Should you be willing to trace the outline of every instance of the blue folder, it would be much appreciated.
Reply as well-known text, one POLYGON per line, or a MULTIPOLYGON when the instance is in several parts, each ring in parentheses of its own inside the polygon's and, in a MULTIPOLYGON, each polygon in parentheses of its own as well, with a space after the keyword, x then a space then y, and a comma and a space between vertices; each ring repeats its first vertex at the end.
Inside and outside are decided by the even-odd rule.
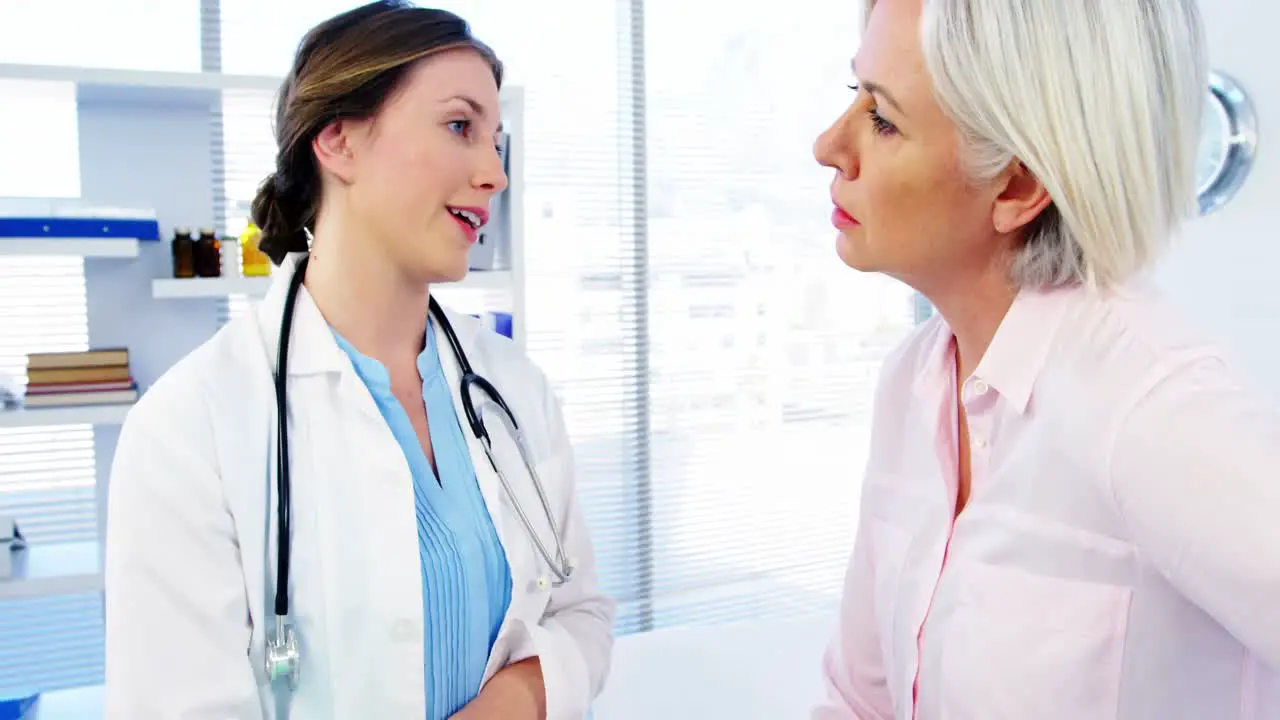
POLYGON ((480 319, 487 328, 507 337, 513 339, 513 317, 510 313, 496 312, 487 312, 482 315, 478 314, 472 314, 472 317, 480 319))
POLYGON ((4 699, 0 699, 0 720, 25 720, 37 705, 39 694, 36 695, 4 699))
POLYGON ((158 241, 160 237, 159 222, 155 219, 142 218, 136 219, 112 217, 0 217, 0 238, 37 238, 60 239, 126 238, 144 241, 158 241))

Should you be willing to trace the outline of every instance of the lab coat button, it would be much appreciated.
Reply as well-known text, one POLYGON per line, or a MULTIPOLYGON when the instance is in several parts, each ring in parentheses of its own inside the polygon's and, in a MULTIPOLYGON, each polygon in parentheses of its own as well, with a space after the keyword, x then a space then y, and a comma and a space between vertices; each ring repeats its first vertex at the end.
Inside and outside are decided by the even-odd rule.
POLYGON ((419 634, 415 629, 415 624, 411 620, 402 618, 395 621, 391 626, 389 633, 389 638, 394 642, 409 642, 417 640, 419 634))
POLYGON ((972 391, 975 396, 980 396, 986 394, 990 389, 988 384, 983 379, 975 379, 972 385, 972 391))

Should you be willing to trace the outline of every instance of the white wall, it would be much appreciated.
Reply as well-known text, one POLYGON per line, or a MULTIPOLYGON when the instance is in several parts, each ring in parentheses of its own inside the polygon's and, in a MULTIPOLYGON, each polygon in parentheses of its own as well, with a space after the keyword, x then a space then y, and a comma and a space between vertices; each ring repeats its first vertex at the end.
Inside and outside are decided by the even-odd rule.
POLYGON ((1251 175, 1233 201, 1215 214, 1195 220, 1156 276, 1171 301, 1214 338, 1223 343, 1258 387, 1280 403, 1280 289, 1275 288, 1280 268, 1280 246, 1276 220, 1280 205, 1280 163, 1272 150, 1280 132, 1280 74, 1274 72, 1273 21, 1280 22, 1280 6, 1255 0, 1200 0, 1206 17, 1212 66, 1236 78, 1253 100, 1259 121, 1259 153, 1251 175))
MULTIPOLYGON (((1259 152, 1252 174, 1231 203, 1214 214, 1194 221, 1157 274, 1157 283, 1188 318, 1224 345, 1259 388, 1280 403, 1280 267, 1280 233, 1276 229, 1280 205, 1280 161, 1271 151, 1273 139, 1280 138, 1280 74, 1272 69, 1275 53, 1271 50, 1273 21, 1280 23, 1280 5, 1248 0, 1200 0, 1207 21, 1212 67, 1233 76, 1252 97, 1259 120, 1259 152)), ((682 631, 619 639, 611 683, 596 710, 596 720, 728 718, 804 718, 815 697, 823 636, 831 621, 817 618, 795 622, 772 622, 682 631)))

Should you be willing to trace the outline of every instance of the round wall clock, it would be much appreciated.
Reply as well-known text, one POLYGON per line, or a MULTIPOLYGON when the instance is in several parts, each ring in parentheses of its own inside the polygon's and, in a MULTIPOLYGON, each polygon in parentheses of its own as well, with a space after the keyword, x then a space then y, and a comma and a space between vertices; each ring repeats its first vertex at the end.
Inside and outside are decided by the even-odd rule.
POLYGON ((1236 81, 1223 73, 1213 71, 1210 75, 1209 95, 1197 162, 1197 192, 1200 214, 1208 214, 1217 210, 1229 202, 1248 176, 1254 161, 1257 139, 1256 119, 1251 101, 1236 81))

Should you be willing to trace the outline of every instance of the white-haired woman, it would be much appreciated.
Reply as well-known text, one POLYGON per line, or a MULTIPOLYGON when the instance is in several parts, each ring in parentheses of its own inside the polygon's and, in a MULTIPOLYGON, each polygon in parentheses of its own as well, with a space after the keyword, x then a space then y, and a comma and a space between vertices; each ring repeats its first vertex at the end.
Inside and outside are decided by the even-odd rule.
POLYGON ((1196 139, 1207 86, 1201 19, 1191 0, 872 0, 853 70, 860 81, 852 105, 816 143, 816 159, 837 171, 831 188, 840 257, 851 267, 897 277, 928 297, 938 311, 887 360, 879 382, 858 534, 849 569, 837 632, 824 661, 828 695, 816 718, 924 720, 1221 720, 1280 717, 1280 428, 1232 377, 1216 350, 1182 330, 1136 282, 1192 207, 1196 139))

